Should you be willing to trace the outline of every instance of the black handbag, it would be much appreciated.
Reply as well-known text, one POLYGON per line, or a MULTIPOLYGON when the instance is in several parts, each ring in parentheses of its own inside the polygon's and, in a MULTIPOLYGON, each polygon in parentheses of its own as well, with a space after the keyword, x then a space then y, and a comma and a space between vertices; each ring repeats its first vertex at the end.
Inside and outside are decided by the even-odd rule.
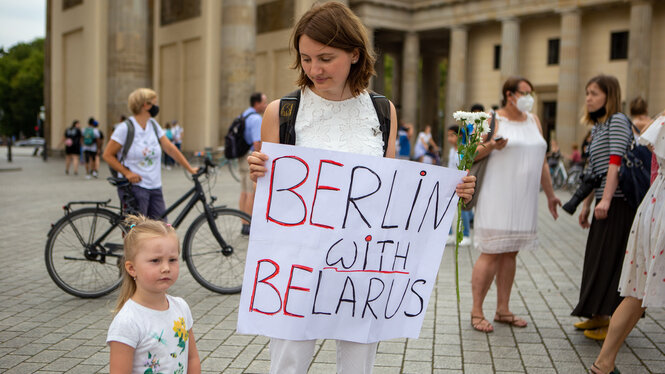
MULTIPOLYGON (((479 191, 481 187, 483 179, 487 165, 487 160, 489 159, 489 155, 488 155, 482 159, 474 161, 474 162, 470 169, 470 175, 476 176, 476 184, 475 188, 474 193, 471 200, 464 205, 464 209, 468 210, 472 209, 476 205, 478 198, 479 191)), ((496 113, 492 111, 492 115, 489 127, 490 127, 489 131, 487 135, 487 139, 491 140, 494 134, 495 127, 496 113)))
MULTIPOLYGON (((638 144, 633 135, 633 140, 629 145, 623 157, 619 171, 619 186, 624 195, 624 198, 632 208, 636 209, 640 204, 647 192, 650 186, 651 160, 652 154, 646 146, 638 144)), ((639 132, 639 131, 632 122, 630 126, 639 132)))

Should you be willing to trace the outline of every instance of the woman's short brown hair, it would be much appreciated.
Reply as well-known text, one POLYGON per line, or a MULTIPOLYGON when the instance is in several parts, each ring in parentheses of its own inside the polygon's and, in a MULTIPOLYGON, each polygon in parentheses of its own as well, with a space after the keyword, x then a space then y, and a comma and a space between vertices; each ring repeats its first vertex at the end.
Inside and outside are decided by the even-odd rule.
MULTIPOLYGON (((597 123, 605 123, 610 116, 620 111, 621 103, 621 92, 619 83, 616 77, 609 75, 600 74, 590 79, 585 86, 585 89, 589 87, 594 82, 606 96, 606 101, 604 105, 606 113, 603 117, 597 119, 597 123)), ((582 123, 593 125, 594 122, 589 115, 588 109, 585 105, 585 113, 582 119, 582 123)))
POLYGON ((640 96, 638 96, 631 101, 630 106, 630 115, 633 116, 643 115, 647 115, 648 111, 648 106, 646 100, 640 96))
POLYGON ((156 98, 157 96, 156 92, 151 89, 147 88, 138 88, 132 92, 129 96, 128 101, 128 109, 135 115, 139 114, 144 104, 150 102, 156 98))
POLYGON ((530 87, 532 91, 534 90, 533 86, 531 82, 525 78, 520 76, 510 76, 504 83, 502 90, 502 98, 501 107, 505 106, 507 103, 507 97, 506 93, 509 92, 514 93, 518 91, 520 82, 526 82, 530 87))
POLYGON ((315 5, 301 17, 294 28, 292 36, 292 46, 296 52, 296 58, 292 68, 299 70, 299 76, 296 83, 301 88, 313 86, 313 82, 307 76, 302 66, 299 45, 301 36, 306 35, 310 38, 324 45, 350 52, 357 50, 359 54, 358 61, 351 66, 347 81, 352 93, 355 97, 368 87, 371 76, 375 74, 374 66, 375 60, 375 53, 368 47, 369 43, 366 29, 358 17, 345 5, 335 2, 329 2, 319 5, 315 5))

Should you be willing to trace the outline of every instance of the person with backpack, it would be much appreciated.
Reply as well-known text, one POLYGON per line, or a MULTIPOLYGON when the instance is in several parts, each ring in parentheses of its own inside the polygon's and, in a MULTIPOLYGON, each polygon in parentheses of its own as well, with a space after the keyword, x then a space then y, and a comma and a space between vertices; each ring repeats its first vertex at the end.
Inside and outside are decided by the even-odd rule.
MULTIPOLYGON (((336 2, 328 2, 315 6, 303 15, 294 27, 292 46, 297 53, 294 65, 298 73, 298 91, 268 105, 261 128, 261 141, 288 144, 323 149, 394 158, 397 129, 397 117, 394 105, 383 96, 368 92, 369 79, 374 73, 375 54, 369 47, 367 31, 360 21, 347 6, 336 2)), ((298 341, 270 338, 271 373, 306 373, 315 350, 315 340, 298 341)), ((368 344, 337 340, 337 373, 372 373, 378 342, 368 344)), ((255 149, 248 158, 251 179, 255 181, 266 174, 269 156, 255 149)), ((457 194, 467 201, 471 199, 475 185, 475 177, 464 177, 464 182, 457 186, 457 194)))
MULTIPOLYGON (((124 175, 132 185, 131 191, 136 201, 138 213, 152 219, 161 219, 166 209, 162 191, 161 166, 162 149, 189 172, 193 174, 197 171, 191 166, 183 155, 166 136, 165 132, 154 118, 159 112, 156 92, 148 88, 138 88, 129 95, 128 106, 133 115, 123 123, 117 125, 103 153, 103 158, 115 172, 124 175)), ((121 201, 124 205, 125 198, 119 188, 118 192, 121 201)))
MULTIPOLYGON (((262 116, 266 109, 268 103, 266 95, 259 92, 254 92, 250 97, 250 106, 233 122, 236 123, 240 120, 240 127, 244 121, 244 129, 240 132, 244 135, 235 142, 244 142, 245 144, 237 145, 238 153, 242 153, 242 149, 248 149, 242 154, 236 155, 239 157, 244 157, 250 152, 255 150, 259 151, 261 142, 261 130, 262 116)), ((251 215, 252 213, 255 190, 255 186, 250 178, 249 165, 244 160, 239 163, 239 171, 241 182, 241 191, 239 199, 239 209, 244 212, 251 215)), ((244 222, 241 231, 243 235, 249 235, 249 231, 250 227, 249 222, 244 222)))
POLYGON ((102 136, 97 128, 98 122, 91 116, 88 121, 88 126, 83 130, 82 141, 82 149, 85 159, 86 175, 86 179, 97 178, 98 174, 96 167, 96 159, 98 148, 98 139, 102 136))
POLYGON ((79 160, 81 151, 82 133, 80 129, 80 123, 78 120, 74 120, 69 128, 64 133, 61 143, 64 143, 65 147, 66 163, 66 168, 65 173, 69 174, 70 163, 71 165, 73 162, 74 175, 78 175, 79 160))

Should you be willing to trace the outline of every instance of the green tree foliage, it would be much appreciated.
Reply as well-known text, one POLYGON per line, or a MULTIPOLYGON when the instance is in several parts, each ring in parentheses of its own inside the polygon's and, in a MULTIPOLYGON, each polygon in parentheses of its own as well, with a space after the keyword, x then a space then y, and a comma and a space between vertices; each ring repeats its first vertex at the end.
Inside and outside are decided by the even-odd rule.
POLYGON ((44 78, 44 38, 39 38, 29 43, 19 43, 6 50, 0 48, 0 135, 17 135, 22 134, 28 136, 36 134, 34 128, 37 122, 40 108, 43 104, 44 78))

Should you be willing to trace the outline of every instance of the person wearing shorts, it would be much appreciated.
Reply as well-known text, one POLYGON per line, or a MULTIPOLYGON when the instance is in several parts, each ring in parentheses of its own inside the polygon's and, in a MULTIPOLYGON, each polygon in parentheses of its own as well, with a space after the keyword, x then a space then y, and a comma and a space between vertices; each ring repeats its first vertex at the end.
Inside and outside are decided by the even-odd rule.
MULTIPOLYGON (((261 128, 262 116, 268 104, 266 95, 259 92, 254 92, 250 97, 250 106, 242 113, 242 117, 245 118, 245 129, 244 133, 245 141, 251 146, 248 153, 250 153, 255 150, 259 151, 261 143, 261 128)), ((239 172, 242 186, 239 201, 239 209, 247 214, 251 215, 253 206, 255 187, 249 176, 249 166, 243 155, 239 161, 239 172)), ((249 235, 250 226, 249 222, 244 222, 242 228, 242 235, 249 235)))

